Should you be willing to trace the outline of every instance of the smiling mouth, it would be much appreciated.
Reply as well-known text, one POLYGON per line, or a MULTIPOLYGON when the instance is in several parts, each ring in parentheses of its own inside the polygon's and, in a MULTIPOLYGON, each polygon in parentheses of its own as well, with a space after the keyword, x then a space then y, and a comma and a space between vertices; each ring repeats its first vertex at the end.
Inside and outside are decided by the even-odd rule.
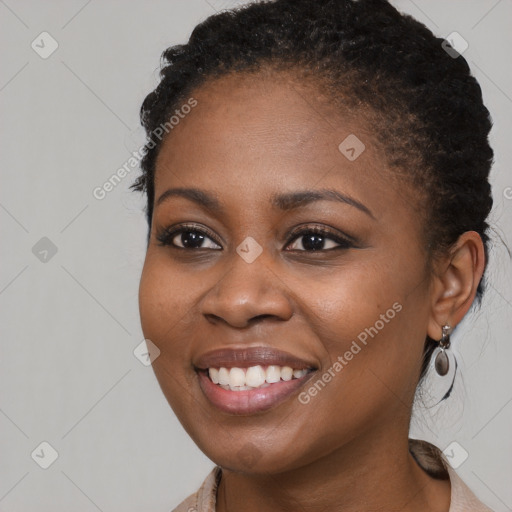
POLYGON ((208 376, 212 383, 227 391, 248 391, 256 389, 263 389, 277 383, 290 381, 300 379, 314 370, 313 368, 301 369, 294 369, 289 366, 266 365, 268 366, 256 365, 245 368, 235 367, 228 368, 224 367, 216 368, 212 367, 205 370, 198 370, 208 376))
POLYGON ((266 411, 291 398, 311 377, 318 368, 313 361, 307 361, 290 353, 266 346, 250 346, 248 347, 226 347, 205 353, 193 359, 193 366, 199 378, 199 385, 206 399, 218 409, 229 414, 246 415, 266 411))
POLYGON ((315 372, 313 368, 295 370, 290 367, 283 367, 272 365, 267 366, 258 365, 245 368, 235 367, 228 368, 226 367, 202 369, 196 369, 199 379, 199 384, 204 395, 212 405, 222 412, 235 415, 250 415, 264 412, 275 407, 288 400, 302 388, 315 372))

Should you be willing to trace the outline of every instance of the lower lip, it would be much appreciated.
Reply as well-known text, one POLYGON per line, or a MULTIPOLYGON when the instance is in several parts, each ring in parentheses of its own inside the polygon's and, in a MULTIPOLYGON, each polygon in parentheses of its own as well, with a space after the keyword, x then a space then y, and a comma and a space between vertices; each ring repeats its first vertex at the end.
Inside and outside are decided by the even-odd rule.
POLYGON ((280 381, 264 388, 257 388, 252 390, 238 391, 225 390, 218 385, 213 383, 204 370, 198 372, 200 386, 203 392, 210 402, 219 409, 230 414, 245 415, 265 411, 283 402, 308 381, 314 372, 310 372, 300 378, 287 381, 280 381))

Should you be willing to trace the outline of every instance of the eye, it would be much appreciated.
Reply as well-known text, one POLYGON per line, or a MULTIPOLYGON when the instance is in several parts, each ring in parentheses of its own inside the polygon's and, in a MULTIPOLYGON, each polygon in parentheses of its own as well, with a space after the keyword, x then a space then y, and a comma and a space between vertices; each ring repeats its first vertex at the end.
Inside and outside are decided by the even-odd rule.
POLYGON ((156 237, 162 246, 169 246, 180 249, 209 249, 220 250, 215 247, 202 245, 205 241, 209 239, 214 242, 214 245, 219 245, 214 234, 209 230, 205 228, 200 228, 194 225, 183 225, 159 230, 156 237), (174 241, 177 240, 178 244, 174 241))
MULTIPOLYGON (((162 246, 169 246, 174 248, 187 250, 202 249, 222 250, 215 234, 206 228, 193 225, 181 225, 159 230, 156 237, 162 246), (210 239, 209 245, 202 245, 210 239)), ((291 233, 292 239, 295 243, 291 250, 302 252, 315 252, 339 249, 347 249, 355 246, 350 239, 332 231, 324 227, 313 226, 300 229, 291 233), (326 241, 331 241, 327 243, 331 247, 325 247, 326 241)))
POLYGON ((323 251, 339 249, 346 249, 354 247, 354 243, 347 237, 344 237, 324 227, 312 226, 314 227, 307 227, 293 233, 292 232, 293 240, 296 240, 295 247, 291 250, 298 250, 301 252, 308 252, 323 251), (325 247, 326 240, 330 240, 331 245, 334 241, 335 247, 325 247))

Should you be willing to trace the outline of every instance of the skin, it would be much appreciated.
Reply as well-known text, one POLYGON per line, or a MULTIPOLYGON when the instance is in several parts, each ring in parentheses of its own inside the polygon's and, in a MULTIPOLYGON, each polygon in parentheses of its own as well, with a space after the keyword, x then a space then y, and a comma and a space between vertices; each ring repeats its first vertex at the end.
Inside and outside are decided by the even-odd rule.
MULTIPOLYGON (((140 284, 139 301, 143 333, 162 351, 152 365, 163 392, 182 424, 201 450, 224 470, 217 497, 217 511, 358 511, 363 510, 448 511, 450 503, 450 481, 434 480, 415 463, 408 450, 408 432, 414 393, 419 377, 425 336, 440 340, 442 324, 455 326, 470 308, 484 267, 483 243, 476 232, 465 232, 451 250, 428 268, 424 243, 424 225, 416 191, 403 182, 399 187, 378 146, 372 142, 372 131, 356 116, 336 114, 316 85, 292 80, 294 76, 238 75, 209 81, 191 94, 199 103, 164 140, 156 165, 155 199, 172 187, 196 187, 216 195, 226 211, 215 214, 189 199, 173 196, 155 206, 149 244, 140 284), (264 412, 242 416, 218 411, 203 395, 192 363, 200 354, 222 347, 272 346, 316 364, 315 380, 328 370, 364 329, 372 326, 396 302, 403 307, 308 404, 299 403, 296 393, 278 406, 264 412), (271 194, 332 188, 365 204, 372 216, 347 203, 319 201, 285 212, 270 207, 271 194), (218 240, 206 237, 200 249, 176 249, 158 244, 158 231, 184 222, 210 229, 218 240), (289 237, 292 227, 323 226, 358 239, 354 247, 330 250, 340 244, 325 237, 325 251, 305 251, 303 237, 289 237), (353 132, 367 147, 353 163, 341 154, 337 145, 353 132), (263 249, 255 262, 247 263, 235 250, 250 235, 263 249)), ((180 245, 184 244, 179 233, 173 240, 180 245)))

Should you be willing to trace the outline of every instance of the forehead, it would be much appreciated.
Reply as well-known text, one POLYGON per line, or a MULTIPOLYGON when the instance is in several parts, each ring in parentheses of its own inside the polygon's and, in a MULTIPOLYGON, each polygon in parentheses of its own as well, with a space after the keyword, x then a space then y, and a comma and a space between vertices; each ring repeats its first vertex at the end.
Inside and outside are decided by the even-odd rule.
POLYGON ((376 206, 382 207, 396 195, 396 187, 392 186, 382 149, 375 145, 373 135, 357 112, 349 111, 343 112, 330 101, 318 83, 299 82, 287 73, 257 75, 235 74, 211 80, 191 93, 197 104, 189 113, 183 116, 164 141, 157 160, 155 180, 155 199, 168 188, 194 186, 216 191, 218 196, 248 203, 275 195, 276 191, 336 187, 342 192, 352 196, 366 198, 376 206))
POLYGON ((192 93, 198 104, 181 125, 176 127, 169 139, 169 145, 175 149, 186 141, 188 147, 207 151, 214 157, 227 157, 234 159, 243 150, 243 159, 252 154, 260 158, 265 154, 291 160, 305 159, 315 162, 315 153, 331 144, 332 132, 340 129, 332 121, 334 109, 321 94, 319 87, 297 83, 286 73, 279 73, 272 76, 255 74, 233 74, 210 81, 192 93), (179 140, 172 141, 177 132, 183 132, 179 140))

